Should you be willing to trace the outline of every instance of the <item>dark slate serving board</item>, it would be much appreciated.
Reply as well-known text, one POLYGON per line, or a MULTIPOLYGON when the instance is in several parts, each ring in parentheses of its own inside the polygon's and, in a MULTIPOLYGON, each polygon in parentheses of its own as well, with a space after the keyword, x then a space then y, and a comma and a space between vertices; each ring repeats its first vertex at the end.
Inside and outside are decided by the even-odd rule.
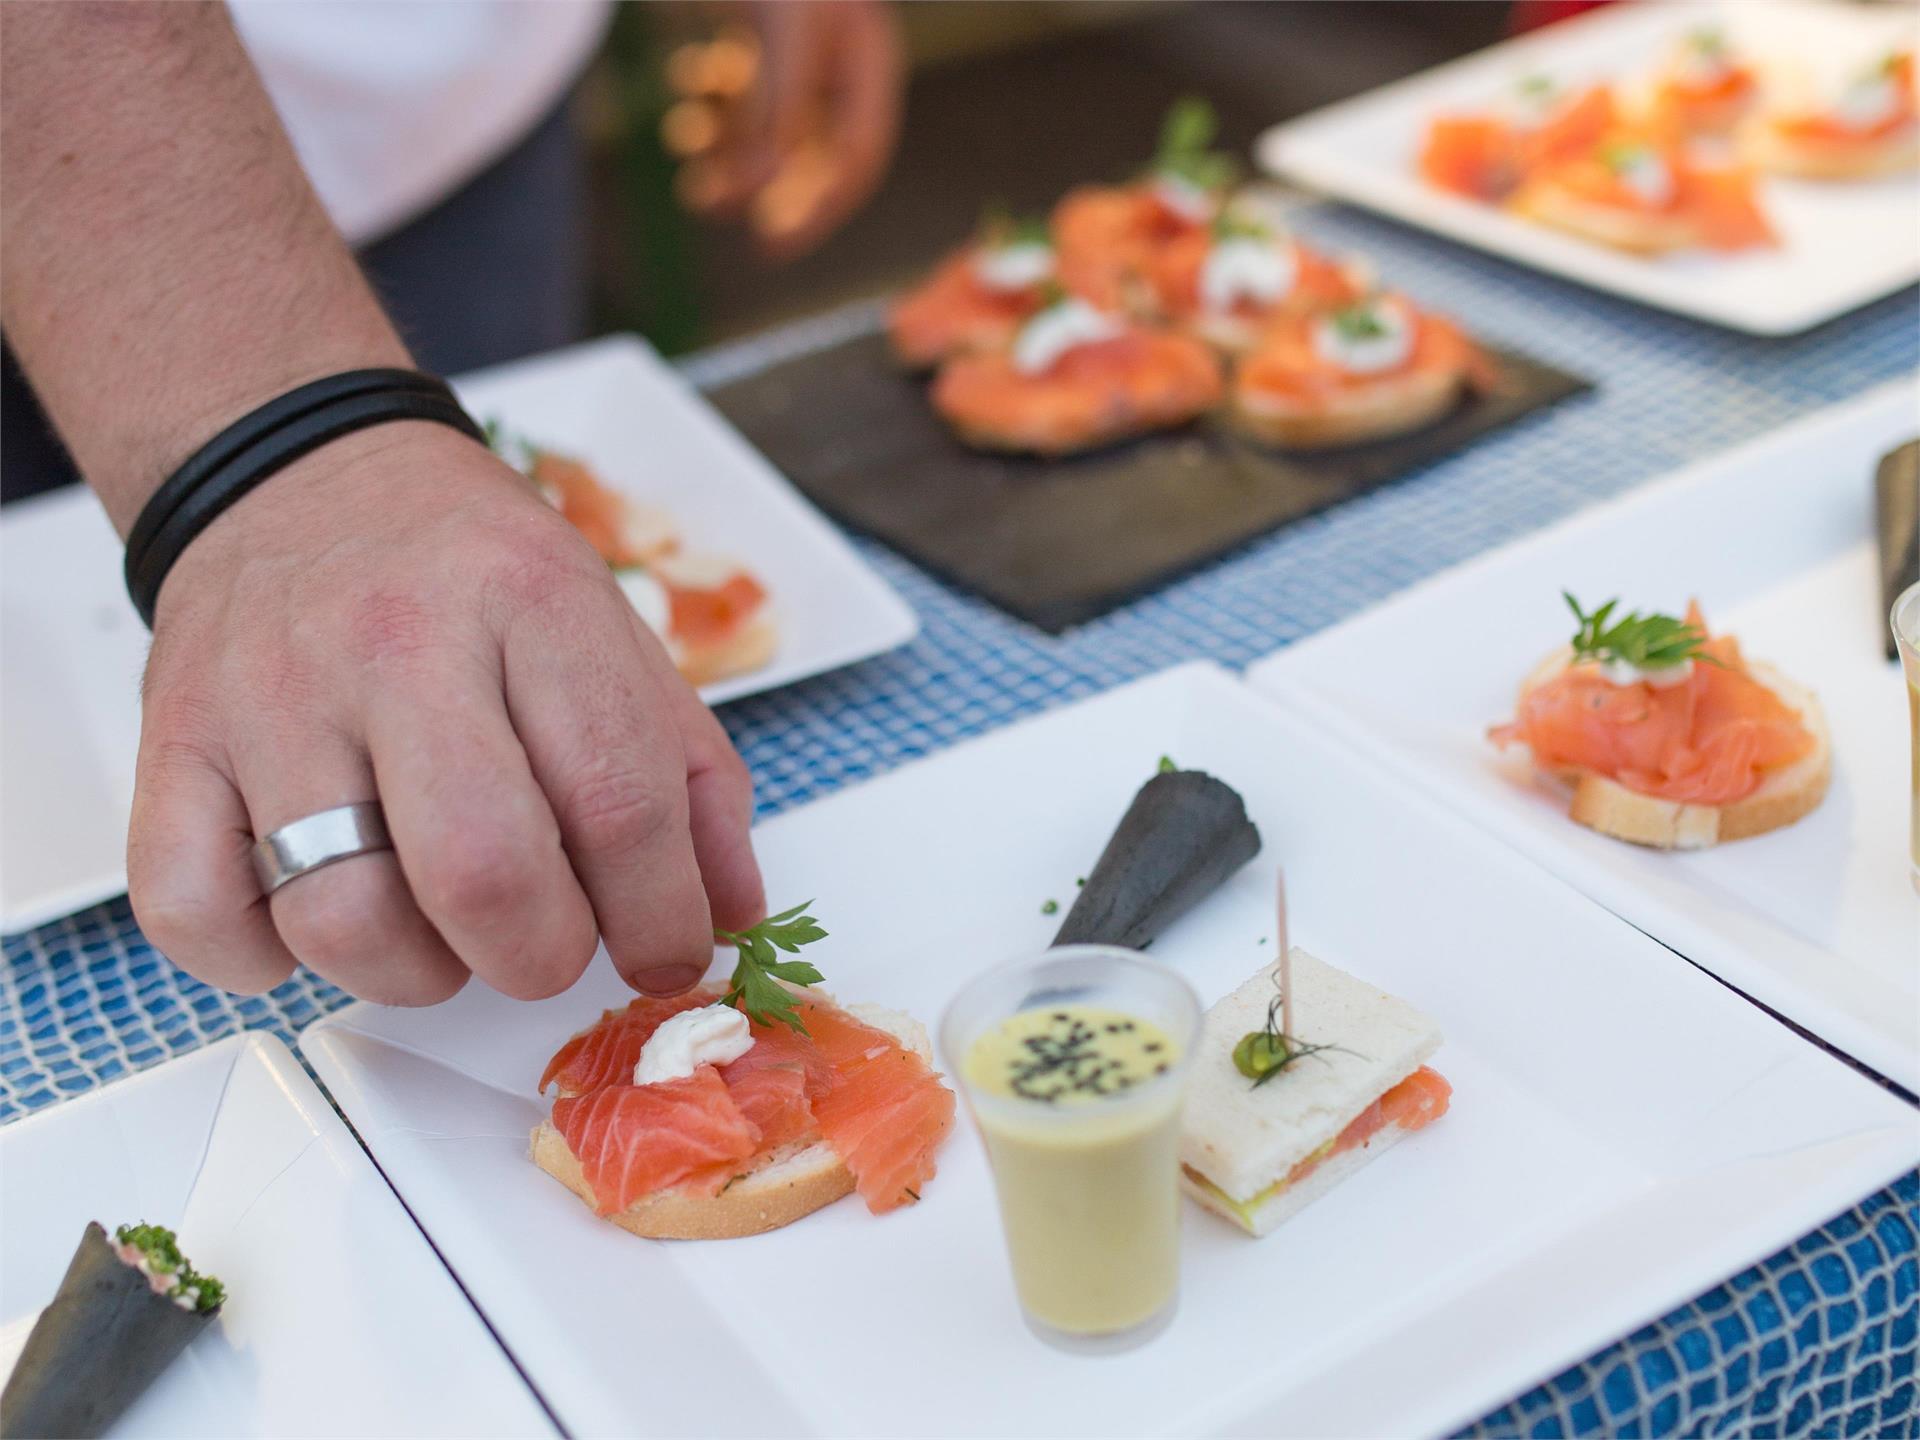
POLYGON ((1273 529, 1399 478, 1547 405, 1591 388, 1589 382, 1519 355, 1498 351, 1503 385, 1414 435, 1308 458, 1285 458, 1240 439, 1212 421, 1059 461, 969 451, 949 434, 927 403, 925 380, 898 370, 881 335, 867 335, 794 359, 711 392, 709 399, 805 493, 844 524, 880 539, 919 564, 1052 634, 1085 622, 1273 529))

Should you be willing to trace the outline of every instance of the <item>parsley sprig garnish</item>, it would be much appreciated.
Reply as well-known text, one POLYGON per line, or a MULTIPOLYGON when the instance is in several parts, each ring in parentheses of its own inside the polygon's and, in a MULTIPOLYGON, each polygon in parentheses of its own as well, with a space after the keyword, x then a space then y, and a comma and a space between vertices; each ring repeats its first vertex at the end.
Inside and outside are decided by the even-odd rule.
POLYGON ((1017 215, 1002 203, 996 202, 986 207, 979 228, 980 239, 989 248, 1009 248, 1017 246, 1053 246, 1048 220, 1045 216, 1017 215))
POLYGON ((1715 665, 1721 663, 1703 649, 1708 637, 1699 627, 1671 616, 1630 611, 1614 620, 1618 599, 1612 599, 1588 614, 1571 593, 1563 591, 1563 597, 1580 624, 1571 642, 1574 660, 1619 661, 1642 670, 1670 668, 1696 658, 1715 665))
POLYGON ((1359 341, 1385 337, 1389 332, 1389 328, 1380 312, 1377 297, 1369 297, 1336 310, 1330 318, 1334 330, 1345 341, 1359 341))
POLYGON ((779 951, 796 954, 802 946, 827 937, 827 933, 812 916, 804 913, 813 902, 808 900, 741 932, 715 931, 716 938, 733 944, 740 956, 720 1003, 735 1006, 761 1025, 784 1023, 801 1034, 808 1033, 799 1016, 793 995, 779 981, 807 987, 822 982, 823 976, 811 963, 800 960, 780 960, 779 951))
POLYGON ((1217 114, 1206 100, 1196 97, 1185 97, 1175 102, 1163 122, 1158 145, 1152 163, 1153 172, 1174 176, 1202 190, 1211 191, 1221 190, 1232 184, 1238 167, 1230 155, 1211 149, 1218 130, 1217 114))

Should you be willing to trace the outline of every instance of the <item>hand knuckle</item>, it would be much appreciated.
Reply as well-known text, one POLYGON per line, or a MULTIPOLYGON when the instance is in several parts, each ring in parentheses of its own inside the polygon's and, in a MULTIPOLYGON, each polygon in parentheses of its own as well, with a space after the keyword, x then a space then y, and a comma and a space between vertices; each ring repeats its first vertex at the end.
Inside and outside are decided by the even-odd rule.
POLYGON ((575 602, 586 581, 603 579, 605 568, 573 531, 551 535, 543 529, 538 535, 517 537, 484 568, 487 605, 496 612, 511 616, 549 611, 557 605, 575 602))
POLYGON ((530 858, 503 836, 482 831, 442 838, 418 869, 419 896, 427 913, 465 917, 511 916, 523 910, 532 897, 535 874, 530 858))
POLYGON ((657 772, 632 760, 604 758, 589 766, 570 788, 563 808, 574 840, 592 850, 622 851, 643 845, 662 832, 676 816, 676 800, 657 772))

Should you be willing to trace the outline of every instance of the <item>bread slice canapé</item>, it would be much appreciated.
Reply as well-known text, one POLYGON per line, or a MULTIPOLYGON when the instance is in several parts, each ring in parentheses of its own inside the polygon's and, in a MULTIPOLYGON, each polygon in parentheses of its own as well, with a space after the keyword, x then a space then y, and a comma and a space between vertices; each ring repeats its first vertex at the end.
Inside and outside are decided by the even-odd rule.
MULTIPOLYGON (((1808 754, 1765 775, 1758 787, 1747 796, 1722 806, 1691 803, 1642 794, 1611 778, 1580 768, 1535 767, 1570 789, 1570 818, 1617 839, 1657 849, 1703 849, 1722 842, 1751 837, 1791 824, 1815 810, 1827 794, 1832 770, 1831 739, 1826 717, 1815 694, 1765 663, 1748 661, 1747 673, 1792 708, 1815 741, 1808 754)), ((1563 647, 1539 666, 1522 685, 1521 695, 1555 677, 1570 664, 1571 651, 1563 647)))
MULTIPOLYGON (((836 1151, 822 1139, 780 1148, 742 1161, 740 1174, 715 1195, 676 1186, 643 1197, 624 1210, 604 1217, 635 1235, 658 1239, 725 1239, 758 1234, 787 1225, 852 1192, 855 1179, 836 1151)), ((545 1119, 531 1133, 531 1159, 588 1205, 597 1209, 597 1199, 566 1139, 545 1119)), ((931 1062, 933 1052, 925 1026, 909 1015, 869 1004, 845 1007, 856 1018, 893 1036, 901 1045, 931 1062)))

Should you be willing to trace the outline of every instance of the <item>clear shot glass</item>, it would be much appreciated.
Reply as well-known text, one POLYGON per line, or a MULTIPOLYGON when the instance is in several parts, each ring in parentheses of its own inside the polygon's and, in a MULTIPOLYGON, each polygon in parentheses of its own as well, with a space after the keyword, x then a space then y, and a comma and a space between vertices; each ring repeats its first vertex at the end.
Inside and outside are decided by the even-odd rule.
POLYGON ((988 1153, 1017 1291, 1027 1324, 1040 1338, 1063 1349, 1096 1352, 1128 1349, 1154 1337, 1170 1323, 1177 1305, 1181 1206, 1178 1158, 1182 1100, 1200 1029, 1201 1007, 1193 989, 1175 973, 1126 949, 1092 945, 1063 947, 985 972, 948 1005, 940 1033, 949 1071, 957 1076, 988 1153))

